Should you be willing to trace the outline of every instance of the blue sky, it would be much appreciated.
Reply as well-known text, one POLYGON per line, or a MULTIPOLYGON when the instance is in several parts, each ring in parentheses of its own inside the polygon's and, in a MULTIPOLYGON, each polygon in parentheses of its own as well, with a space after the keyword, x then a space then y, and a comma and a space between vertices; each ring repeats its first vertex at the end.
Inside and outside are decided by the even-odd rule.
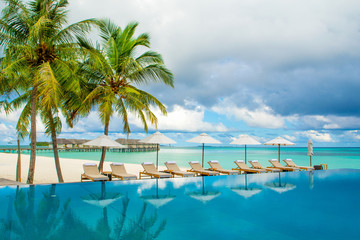
MULTIPOLYGON (((108 17, 122 26, 133 20, 140 22, 138 33, 147 32, 151 35, 152 49, 162 54, 168 67, 174 72, 176 81, 174 89, 159 85, 141 87, 159 98, 168 108, 168 117, 158 114, 159 122, 158 129, 174 139, 181 145, 186 145, 186 140, 202 132, 206 132, 222 141, 225 145, 240 134, 249 134, 264 142, 280 135, 296 142, 298 146, 304 146, 310 137, 316 146, 360 146, 360 103, 359 99, 360 81, 360 2, 355 0, 332 1, 322 0, 307 1, 295 0, 222 0, 193 1, 185 0, 125 0, 121 1, 107 0, 70 0, 70 23, 92 17, 108 17)), ((88 118, 80 120, 73 130, 65 126, 60 137, 91 138, 98 136, 103 129, 95 111, 88 118)), ((16 136, 14 128, 19 112, 6 116, 2 113, 0 117, 0 134, 5 136, 0 144, 5 144, 16 136)), ((122 132, 122 122, 114 117, 110 129, 112 138, 126 137, 122 132)), ((131 138, 142 138, 146 136, 139 121, 132 117, 132 131, 131 138)), ((43 128, 39 122, 39 141, 48 139, 41 132, 43 128)))

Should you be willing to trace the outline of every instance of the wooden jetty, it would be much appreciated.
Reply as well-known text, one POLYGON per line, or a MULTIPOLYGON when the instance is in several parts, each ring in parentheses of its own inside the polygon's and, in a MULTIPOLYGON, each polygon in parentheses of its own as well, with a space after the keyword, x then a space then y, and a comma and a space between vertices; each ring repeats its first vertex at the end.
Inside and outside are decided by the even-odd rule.
MULTIPOLYGON (((156 151, 157 145, 155 144, 140 143, 138 139, 117 139, 115 140, 127 148, 108 148, 107 151, 112 152, 141 152, 156 151)), ((93 147, 85 146, 82 144, 90 140, 68 139, 58 139, 58 152, 97 152, 102 151, 101 147, 93 147)), ((18 153, 18 149, 14 147, 9 147, 7 148, 0 148, 0 152, 9 153, 18 153)), ((49 143, 49 147, 37 147, 37 152, 52 152, 53 150, 51 143, 49 143)), ((22 147, 20 151, 23 153, 29 153, 31 148, 29 147, 22 147)))
MULTIPOLYGON (((106 150, 109 152, 141 152, 156 151, 156 148, 151 147, 149 148, 112 148, 106 150)), ((85 147, 81 148, 77 148, 73 147, 75 148, 59 148, 58 151, 61 152, 99 152, 103 150, 100 148, 87 148, 85 147)), ((16 148, 0 148, 0 152, 9 153, 18 153, 18 149, 16 148)), ((44 147, 37 147, 37 152, 52 152, 54 148, 44 147)), ((20 153, 29 153, 31 149, 29 148, 31 147, 25 148, 22 147, 20 151, 22 152, 20 153)))

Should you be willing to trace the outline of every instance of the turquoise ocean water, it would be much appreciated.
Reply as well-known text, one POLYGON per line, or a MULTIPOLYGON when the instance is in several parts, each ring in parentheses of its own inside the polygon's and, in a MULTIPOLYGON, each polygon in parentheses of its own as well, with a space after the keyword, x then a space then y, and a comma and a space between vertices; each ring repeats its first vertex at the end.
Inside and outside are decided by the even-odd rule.
MULTIPOLYGON (((348 168, 360 169, 360 148, 340 148, 314 148, 314 155, 312 158, 312 165, 327 164, 329 169, 348 168)), ((162 146, 159 152, 159 165, 163 165, 164 161, 176 161, 180 167, 189 167, 188 162, 197 160, 201 162, 201 147, 166 147, 162 146)), ((218 160, 223 167, 228 169, 236 167, 234 163, 235 160, 244 159, 244 148, 228 147, 205 147, 205 167, 208 167, 207 161, 212 160, 218 160)), ((129 153, 107 152, 105 161, 131 163, 139 164, 146 161, 156 161, 156 152, 133 152, 129 153)), ((247 160, 258 160, 264 166, 270 166, 269 159, 278 158, 278 151, 277 147, 247 147, 247 160)), ((307 148, 297 147, 281 147, 281 159, 292 158, 296 164, 309 166, 309 158, 307 155, 307 148)), ((60 152, 60 158, 67 158, 95 160, 100 160, 101 152, 60 152)), ((53 157, 53 152, 39 152, 38 156, 46 156, 53 157)))

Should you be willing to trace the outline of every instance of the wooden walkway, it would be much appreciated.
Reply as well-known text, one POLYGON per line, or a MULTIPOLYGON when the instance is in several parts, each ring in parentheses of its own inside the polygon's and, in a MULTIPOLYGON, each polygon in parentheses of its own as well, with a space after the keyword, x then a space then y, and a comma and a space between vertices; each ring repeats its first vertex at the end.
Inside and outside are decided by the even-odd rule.
MULTIPOLYGON (((138 147, 140 148, 117 148, 107 149, 107 151, 112 152, 141 152, 156 151, 156 147, 146 148, 142 148, 138 147)), ((99 152, 103 150, 100 148, 58 148, 59 153, 60 152, 99 152)), ((18 149, 16 148, 0 148, 0 152, 9 153, 18 153, 18 149)), ((52 148, 44 147, 38 147, 36 152, 52 152, 53 150, 52 148)), ((21 148, 21 153, 28 153, 30 152, 30 148, 21 148)))

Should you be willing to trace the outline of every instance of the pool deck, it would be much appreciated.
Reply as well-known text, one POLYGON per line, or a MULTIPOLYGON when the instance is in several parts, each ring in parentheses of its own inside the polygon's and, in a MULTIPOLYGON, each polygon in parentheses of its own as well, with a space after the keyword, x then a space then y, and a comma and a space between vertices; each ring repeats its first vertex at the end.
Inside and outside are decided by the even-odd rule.
POLYGON ((0 186, 16 185, 26 185, 23 183, 19 182, 3 178, 0 178, 0 186))

